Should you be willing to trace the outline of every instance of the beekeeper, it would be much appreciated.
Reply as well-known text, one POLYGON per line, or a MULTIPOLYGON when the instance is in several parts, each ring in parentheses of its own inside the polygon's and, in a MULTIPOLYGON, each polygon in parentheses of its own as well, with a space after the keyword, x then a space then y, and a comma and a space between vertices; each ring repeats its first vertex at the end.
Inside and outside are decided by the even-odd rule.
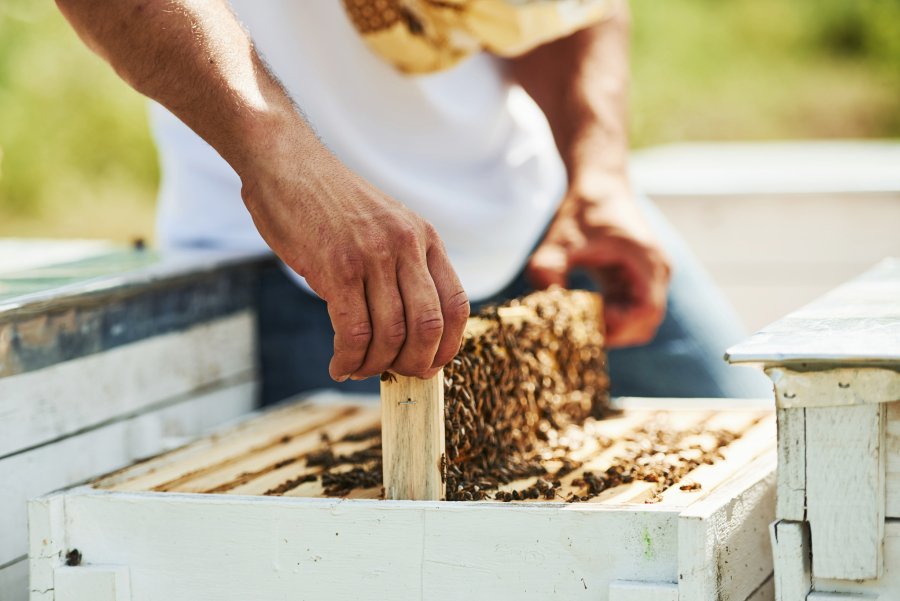
POLYGON ((742 396, 762 391, 754 373, 724 366, 722 350, 741 335, 734 313, 653 206, 636 196, 628 181, 626 117, 629 17, 625 0, 232 0, 56 0, 79 34, 134 88, 153 99, 152 124, 163 164, 157 235, 165 248, 272 249, 285 266, 264 274, 260 318, 266 399, 272 401, 303 390, 331 385, 328 375, 346 388, 372 387, 372 381, 355 382, 386 370, 426 377, 456 354, 470 306, 526 292, 530 286, 599 284, 605 294, 608 342, 619 349, 609 355, 614 394, 652 396, 742 396))

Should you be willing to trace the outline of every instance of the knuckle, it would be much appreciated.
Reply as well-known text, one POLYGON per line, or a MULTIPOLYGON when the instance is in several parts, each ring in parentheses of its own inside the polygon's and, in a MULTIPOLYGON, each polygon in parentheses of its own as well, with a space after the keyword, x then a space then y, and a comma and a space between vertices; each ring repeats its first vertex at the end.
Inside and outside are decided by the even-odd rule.
POLYGON ((336 351, 363 348, 368 344, 372 337, 372 327, 368 321, 362 321, 351 324, 346 328, 336 333, 335 342, 336 351))
POLYGON ((416 316, 412 324, 413 334, 420 339, 424 339, 429 341, 439 339, 444 329, 444 318, 439 308, 433 308, 425 311, 416 316))
POLYGON ((405 320, 401 318, 400 320, 390 322, 384 329, 383 337, 385 341, 389 346, 394 347, 401 345, 406 338, 407 334, 407 328, 405 320))
POLYGON ((466 294, 463 290, 459 290, 450 297, 447 302, 447 308, 445 312, 446 319, 455 326, 464 325, 470 314, 471 309, 469 300, 466 294))
POLYGON ((395 239, 399 245, 404 247, 417 245, 419 242, 419 230, 411 223, 404 223, 398 227, 394 234, 395 239))
POLYGON ((345 285, 355 282, 362 278, 364 270, 364 262, 360 253, 354 249, 343 249, 335 252, 335 271, 338 282, 345 285))

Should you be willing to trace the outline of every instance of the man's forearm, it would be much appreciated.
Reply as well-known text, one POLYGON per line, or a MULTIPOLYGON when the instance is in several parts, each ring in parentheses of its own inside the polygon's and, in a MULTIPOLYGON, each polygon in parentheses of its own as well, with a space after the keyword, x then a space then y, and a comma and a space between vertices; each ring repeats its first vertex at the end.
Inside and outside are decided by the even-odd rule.
POLYGON ((279 141, 272 132, 290 132, 295 139, 289 141, 295 151, 298 143, 315 143, 315 136, 303 121, 284 91, 259 58, 251 41, 224 0, 56 0, 61 10, 88 45, 110 63, 122 78, 140 92, 164 105, 214 147, 239 174, 249 169, 249 162, 267 152, 279 141))
POLYGON ((510 61, 511 74, 535 100, 546 116, 573 185, 586 177, 624 177, 627 169, 627 100, 629 77, 628 53, 630 24, 627 3, 623 0, 616 0, 613 14, 601 23, 536 49, 528 54, 510 61))

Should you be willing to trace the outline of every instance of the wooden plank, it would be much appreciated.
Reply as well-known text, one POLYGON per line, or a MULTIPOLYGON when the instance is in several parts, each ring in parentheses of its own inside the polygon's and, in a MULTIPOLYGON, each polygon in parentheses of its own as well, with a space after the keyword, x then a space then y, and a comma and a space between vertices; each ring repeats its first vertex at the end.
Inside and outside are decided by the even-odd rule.
POLYGON ((686 509, 679 515, 678 536, 678 577, 680 598, 695 601, 718 601, 722 599, 747 599, 772 573, 772 554, 767 535, 769 523, 774 519, 775 503, 774 486, 777 454, 773 451, 753 462, 745 471, 719 487, 710 495, 686 509))
POLYGON ((358 411, 327 424, 322 427, 294 437, 286 442, 243 455, 234 456, 212 468, 198 472, 192 471, 183 478, 165 486, 165 491, 178 492, 228 492, 234 487, 251 481, 258 475, 264 474, 275 467, 314 451, 322 446, 322 437, 326 436, 331 440, 338 440, 348 434, 365 430, 378 425, 377 417, 370 411, 358 411))
POLYGON ((823 595, 827 593, 838 593, 847 598, 857 601, 868 599, 877 599, 881 601, 893 601, 900 598, 900 520, 896 519, 886 520, 885 529, 884 560, 884 571, 880 579, 856 581, 828 579, 815 577, 813 587, 816 595, 823 595))
POLYGON ((196 435, 248 411, 254 406, 257 386, 255 382, 243 381, 177 404, 111 424, 0 460, 0 511, 0 564, 8 562, 26 553, 26 500, 97 476, 123 466, 150 453, 162 451, 170 434, 180 441, 186 435, 196 435), (155 447, 150 444, 155 438, 155 447))
POLYGON ((357 407, 318 406, 301 404, 282 407, 268 412, 256 419, 249 418, 238 425, 137 465, 129 467, 110 475, 95 483, 96 487, 121 491, 148 491, 176 484, 193 476, 217 469, 247 454, 281 444, 282 440, 305 434, 323 425, 357 412, 357 407))
POLYGON ((802 522, 806 520, 806 425, 804 408, 782 408, 777 410, 778 442, 778 460, 776 516, 780 519, 802 522))
POLYGON ((62 492, 48 495, 29 501, 27 505, 28 523, 28 545, 27 550, 29 562, 31 601, 53 601, 54 593, 54 573, 56 568, 64 565, 66 552, 69 550, 65 519, 65 497, 62 492))
POLYGON ((266 599, 295 598, 299 589, 307 601, 340 601, 360 599, 361 589, 371 599, 413 600, 469 598, 473 595, 498 601, 603 598, 612 580, 676 581, 676 513, 645 505, 619 510, 556 504, 510 506, 491 503, 454 503, 192 495, 165 493, 105 493, 82 487, 66 497, 66 523, 70 545, 79 548, 92 563, 127 565, 132 573, 132 598, 189 601, 200 599, 266 599))
POLYGON ((242 375, 252 375, 255 370, 255 317, 249 310, 183 331, 163 335, 39 370, 0 379, 0 457, 47 442, 125 415, 138 414, 176 397, 209 387, 218 381, 242 375))
POLYGON ((862 579, 876 578, 881 574, 885 502, 884 406, 879 404, 838 407, 811 407, 806 409, 807 517, 811 530, 813 573, 816 578, 862 579))
POLYGON ((385 495, 386 499, 436 500, 446 498, 442 464, 445 460, 444 386, 443 369, 432 378, 425 380, 389 374, 381 380, 382 432, 382 448, 385 495))
POLYGON ((755 591, 751 595, 746 601, 775 601, 774 575, 768 579, 755 591))
MULTIPOLYGON (((772 451, 776 444, 775 416, 768 415, 746 430, 742 427, 757 420, 759 416, 753 413, 741 415, 727 414, 730 419, 743 419, 745 423, 739 421, 735 422, 732 431, 739 433, 740 437, 719 450, 723 458, 715 463, 700 465, 682 478, 680 482, 697 484, 701 487, 696 490, 682 490, 677 483, 661 494, 661 503, 676 506, 686 507, 716 490, 719 485, 736 475, 761 456, 772 451)), ((711 420, 707 424, 707 428, 714 429, 720 426, 711 420)))
POLYGON ((812 592, 806 597, 806 601, 877 601, 880 597, 876 594, 854 593, 842 593, 812 592))
POLYGON ((27 559, 22 559, 0 569, 0 598, 4 601, 28 601, 28 563, 27 559))
POLYGON ((886 420, 885 445, 886 456, 885 460, 886 468, 885 516, 892 518, 900 518, 900 401, 886 404, 886 420))
POLYGON ((765 370, 774 383, 777 406, 782 407, 811 407, 857 405, 861 404, 884 403, 900 400, 900 372, 894 369, 870 367, 842 367, 805 371, 797 371, 782 367, 773 367, 765 370))
POLYGON ((805 599, 811 588, 810 544, 808 523, 802 522, 796 522, 782 520, 772 523, 770 528, 773 560, 775 570, 774 583, 775 597, 776 601, 795 601, 805 599))

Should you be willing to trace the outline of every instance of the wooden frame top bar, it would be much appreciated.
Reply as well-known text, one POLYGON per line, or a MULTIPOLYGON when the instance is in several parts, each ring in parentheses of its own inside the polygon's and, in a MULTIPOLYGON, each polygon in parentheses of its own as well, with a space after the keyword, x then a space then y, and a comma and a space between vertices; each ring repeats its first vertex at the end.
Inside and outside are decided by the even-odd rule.
POLYGON ((746 341, 728 350, 725 357, 730 363, 747 363, 775 366, 789 364, 806 368, 829 366, 860 367, 886 367, 900 365, 900 258, 887 258, 864 274, 761 330, 746 341))

